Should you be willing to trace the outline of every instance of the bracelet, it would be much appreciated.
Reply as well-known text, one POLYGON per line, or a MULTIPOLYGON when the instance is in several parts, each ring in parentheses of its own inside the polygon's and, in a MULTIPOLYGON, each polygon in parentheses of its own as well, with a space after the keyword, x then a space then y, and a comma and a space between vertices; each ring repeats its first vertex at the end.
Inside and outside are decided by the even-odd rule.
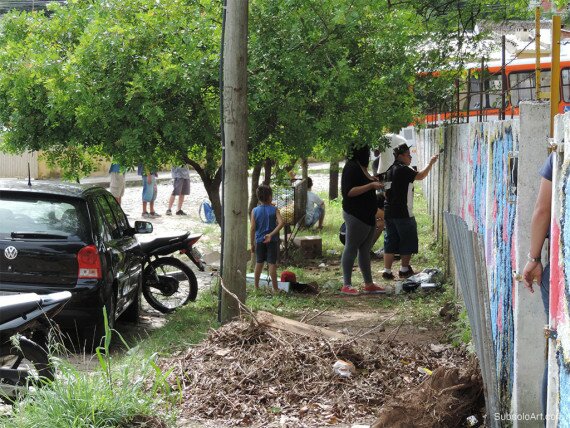
POLYGON ((527 254, 528 261, 532 262, 541 263, 541 259, 540 257, 536 257, 536 258, 531 257, 530 253, 527 254))

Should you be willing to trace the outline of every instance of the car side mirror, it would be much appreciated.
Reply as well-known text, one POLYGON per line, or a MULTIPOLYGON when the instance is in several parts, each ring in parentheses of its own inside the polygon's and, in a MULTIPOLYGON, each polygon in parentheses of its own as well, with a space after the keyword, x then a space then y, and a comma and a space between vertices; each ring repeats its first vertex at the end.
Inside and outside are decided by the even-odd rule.
POLYGON ((148 234, 153 232, 153 226, 151 222, 143 221, 135 221, 134 228, 135 233, 144 234, 148 234))

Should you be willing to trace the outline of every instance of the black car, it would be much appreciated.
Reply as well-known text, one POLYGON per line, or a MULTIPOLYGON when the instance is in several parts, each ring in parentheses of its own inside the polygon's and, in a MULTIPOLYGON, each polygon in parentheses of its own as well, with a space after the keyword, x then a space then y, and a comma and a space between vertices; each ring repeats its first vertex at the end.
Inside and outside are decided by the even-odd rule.
POLYGON ((27 292, 46 293, 65 290, 72 291, 72 298, 55 320, 65 329, 71 329, 96 344, 104 333, 103 306, 107 309, 109 325, 112 327, 119 316, 130 321, 137 321, 140 311, 142 254, 135 233, 152 233, 152 223, 137 221, 134 228, 130 226, 127 217, 112 195, 103 188, 50 182, 34 181, 30 187, 26 182, 0 180, 0 295, 16 292, 27 292))

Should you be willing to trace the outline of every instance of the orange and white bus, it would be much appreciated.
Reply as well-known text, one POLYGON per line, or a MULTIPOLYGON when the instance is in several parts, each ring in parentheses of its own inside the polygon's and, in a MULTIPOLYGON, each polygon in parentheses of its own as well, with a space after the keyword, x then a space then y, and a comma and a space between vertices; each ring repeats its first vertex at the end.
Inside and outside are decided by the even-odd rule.
MULTIPOLYGON (((455 108, 440 112, 436 112, 426 115, 425 120, 428 124, 454 121, 465 122, 467 118, 481 116, 486 119, 501 117, 503 92, 505 101, 504 117, 508 118, 519 114, 519 103, 524 100, 536 100, 536 62, 534 58, 524 58, 507 61, 505 65, 505 90, 503 91, 503 77, 501 61, 493 61, 485 64, 485 68, 483 74, 480 67, 474 67, 467 70, 463 79, 458 86, 453 104, 455 108)), ((570 110, 570 56, 561 56, 560 63, 560 99, 558 111, 562 113, 570 110)), ((540 90, 542 94, 550 95, 551 69, 551 57, 541 57, 540 90)))

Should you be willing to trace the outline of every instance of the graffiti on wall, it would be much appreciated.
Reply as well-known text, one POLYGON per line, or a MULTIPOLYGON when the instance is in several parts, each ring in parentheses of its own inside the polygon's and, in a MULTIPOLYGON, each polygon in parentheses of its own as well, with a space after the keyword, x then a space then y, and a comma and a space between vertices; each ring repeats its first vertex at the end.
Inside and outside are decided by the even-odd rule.
POLYGON ((486 135, 488 140, 489 153, 485 231, 485 246, 488 271, 493 338, 497 357, 497 367, 501 388, 501 401, 506 403, 510 399, 513 376, 513 352, 514 342, 513 301, 514 279, 512 273, 516 265, 515 238, 515 221, 516 207, 509 188, 509 153, 516 149, 511 125, 499 126, 488 126, 486 135))
MULTIPOLYGON (((512 274, 515 264, 515 236, 516 192, 516 180, 512 179, 513 170, 512 153, 516 151, 518 143, 518 129, 514 130, 510 121, 497 123, 476 123, 468 125, 458 126, 454 152, 461 165, 453 165, 452 180, 453 186, 459 186, 460 192, 449 191, 450 198, 457 198, 449 204, 452 213, 462 218, 471 230, 481 236, 484 246, 490 307, 492 339, 496 357, 495 364, 499 387, 500 402, 503 410, 509 410, 513 380, 513 360, 514 338, 513 301, 514 279, 512 274), (469 138, 462 138, 461 133, 469 132, 469 138)), ((429 152, 436 150, 438 142, 433 133, 425 133, 426 143, 430 146, 429 152)), ((437 191, 437 187, 428 191, 437 191)))
POLYGON ((551 266, 556 267, 551 269, 549 301, 549 307, 550 327, 557 331, 557 344, 559 371, 559 423, 566 421, 570 426, 570 286, 570 163, 566 161, 558 178, 562 181, 560 186, 554 185, 554 188, 561 187, 561 212, 560 219, 555 219, 551 227, 551 266))

